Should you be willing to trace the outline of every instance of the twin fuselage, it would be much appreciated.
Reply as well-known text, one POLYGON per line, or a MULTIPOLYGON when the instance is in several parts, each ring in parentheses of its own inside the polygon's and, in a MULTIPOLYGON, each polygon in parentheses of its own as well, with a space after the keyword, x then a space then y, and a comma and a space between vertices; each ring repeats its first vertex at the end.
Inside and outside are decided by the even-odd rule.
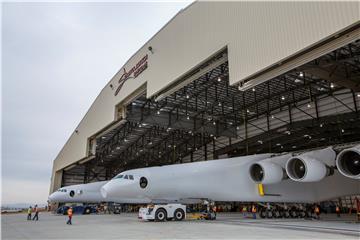
POLYGON ((204 199, 215 201, 239 201, 244 202, 248 201, 275 202, 317 202, 338 197, 360 193, 359 176, 360 176, 357 158, 360 154, 360 147, 349 149, 353 155, 347 161, 340 159, 335 160, 336 154, 332 148, 328 148, 309 152, 296 156, 289 154, 274 157, 270 154, 263 154, 209 161, 144 168, 125 171, 119 174, 109 181, 75 185, 61 188, 49 196, 49 201, 60 202, 107 202, 130 203, 150 203, 173 202, 192 203, 204 199), (263 184, 264 194, 259 192, 258 184, 263 184), (336 172, 335 168, 342 169, 336 172))

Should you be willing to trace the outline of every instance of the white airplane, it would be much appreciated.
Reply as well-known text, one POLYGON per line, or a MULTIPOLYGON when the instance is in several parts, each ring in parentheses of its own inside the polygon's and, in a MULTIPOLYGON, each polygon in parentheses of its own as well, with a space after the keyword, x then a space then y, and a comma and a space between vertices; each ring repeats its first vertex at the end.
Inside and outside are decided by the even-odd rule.
POLYGON ((308 152, 295 156, 289 154, 273 157, 269 154, 265 154, 218 160, 145 168, 130 170, 121 173, 101 187, 101 193, 104 199, 137 199, 142 202, 154 203, 167 202, 181 202, 198 199, 208 199, 212 201, 233 201, 286 202, 309 203, 318 202, 348 195, 360 194, 360 182, 358 181, 360 172, 360 146, 345 150, 339 154, 337 161, 335 151, 330 147, 325 149, 308 152), (259 183, 264 188, 259 190, 259 183), (339 171, 335 171, 337 165, 339 171))
POLYGON ((126 198, 112 198, 110 197, 105 199, 102 195, 100 190, 102 186, 103 186, 110 181, 101 181, 99 182, 95 182, 84 184, 73 185, 59 188, 58 190, 50 194, 48 198, 49 202, 70 203, 95 203, 106 202, 129 203, 147 203, 141 199, 135 198, 136 199, 126 198))
POLYGON ((64 203, 68 202, 77 203, 95 203, 104 201, 103 197, 101 196, 100 191, 101 187, 107 183, 109 181, 99 181, 101 182, 96 182, 84 184, 73 185, 59 188, 59 189, 51 194, 48 198, 50 202, 60 202, 64 203))

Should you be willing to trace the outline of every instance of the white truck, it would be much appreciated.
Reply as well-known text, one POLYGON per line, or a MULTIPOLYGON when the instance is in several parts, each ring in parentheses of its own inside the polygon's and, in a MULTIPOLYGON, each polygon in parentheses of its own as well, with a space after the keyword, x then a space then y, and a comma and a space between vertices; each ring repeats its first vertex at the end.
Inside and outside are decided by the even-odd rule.
POLYGON ((156 205, 151 204, 146 207, 142 208, 139 209, 139 213, 138 218, 143 220, 154 221, 161 221, 170 220, 181 221, 186 218, 186 206, 182 204, 154 204, 156 205))

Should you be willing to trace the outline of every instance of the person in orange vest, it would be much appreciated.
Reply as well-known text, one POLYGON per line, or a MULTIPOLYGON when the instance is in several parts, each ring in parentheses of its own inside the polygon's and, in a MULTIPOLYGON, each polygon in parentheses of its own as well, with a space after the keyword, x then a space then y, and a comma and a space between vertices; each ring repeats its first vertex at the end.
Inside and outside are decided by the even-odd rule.
POLYGON ((319 219, 320 219, 320 209, 318 205, 316 205, 314 211, 316 215, 316 218, 319 219))
POLYGON ((255 206, 256 205, 253 205, 251 210, 253 215, 253 219, 256 219, 256 214, 257 210, 255 206))
POLYGON ((337 217, 340 217, 340 208, 337 204, 336 206, 336 211, 337 217))
POLYGON ((67 211, 68 216, 68 220, 66 224, 71 225, 72 225, 72 220, 73 210, 71 206, 67 211))

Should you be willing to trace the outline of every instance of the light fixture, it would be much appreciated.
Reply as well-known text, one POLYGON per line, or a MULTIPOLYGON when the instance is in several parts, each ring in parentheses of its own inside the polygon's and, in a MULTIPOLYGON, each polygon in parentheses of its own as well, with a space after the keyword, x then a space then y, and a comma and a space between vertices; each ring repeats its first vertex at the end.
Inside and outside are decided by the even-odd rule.
POLYGON ((221 106, 221 102, 220 103, 219 101, 218 106, 221 106))
POLYGON ((297 148, 295 147, 297 146, 292 146, 293 149, 297 148))
POLYGON ((271 118, 274 119, 274 115, 271 115, 271 118))
POLYGON ((311 108, 311 104, 309 102, 307 105, 308 108, 311 108))
POLYGON ((129 140, 125 139, 124 138, 124 142, 127 142, 129 140))
POLYGON ((341 129, 341 132, 344 133, 346 131, 343 129, 341 129))
POLYGON ((321 129, 323 126, 322 122, 320 125, 321 129))
POLYGON ((216 125, 216 122, 214 120, 213 125, 216 125))
POLYGON ((276 146, 281 146, 281 143, 277 143, 276 146))
POLYGON ((136 102, 132 102, 132 105, 136 106, 136 102))
POLYGON ((187 116, 187 120, 191 119, 190 118, 188 114, 187 116))
POLYGON ((330 85, 330 88, 334 88, 334 84, 332 82, 330 85))
POLYGON ((283 96, 282 95, 281 100, 285 100, 285 96, 283 96))
POLYGON ((301 71, 299 74, 300 77, 303 77, 304 75, 303 71, 302 73, 301 71))
POLYGON ((257 90, 254 88, 252 88, 252 91, 255 92, 257 90))
POLYGON ((251 110, 247 109, 247 113, 250 113, 250 111, 251 110))
POLYGON ((263 141, 261 140, 256 141, 260 144, 263 144, 263 141))
POLYGON ((357 97, 359 97, 360 99, 360 93, 357 93, 357 97))
POLYGON ((160 115, 160 111, 158 109, 157 114, 160 115))
POLYGON ((152 142, 151 141, 147 144, 152 145, 152 142))
POLYGON ((186 95, 186 98, 189 99, 191 97, 188 95, 186 95))
POLYGON ((235 128, 238 130, 241 128, 238 126, 235 128))
POLYGON ((217 80, 219 82, 221 82, 221 78, 219 76, 217 80))

